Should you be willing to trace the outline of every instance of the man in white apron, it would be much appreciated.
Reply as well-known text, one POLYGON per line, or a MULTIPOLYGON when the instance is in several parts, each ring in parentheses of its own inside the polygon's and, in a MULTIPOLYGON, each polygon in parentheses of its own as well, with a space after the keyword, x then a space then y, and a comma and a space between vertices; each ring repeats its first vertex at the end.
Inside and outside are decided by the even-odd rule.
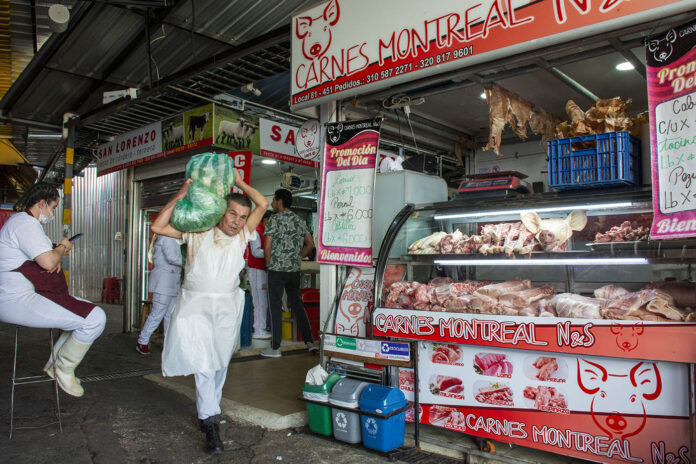
POLYGON ((249 239, 262 218, 269 204, 263 195, 243 181, 241 173, 235 169, 235 185, 247 195, 231 194, 227 196, 227 211, 218 224, 210 230, 197 233, 183 233, 170 225, 169 220, 176 202, 185 197, 191 180, 187 180, 175 197, 161 211, 151 227, 151 232, 179 239, 188 246, 184 281, 172 315, 169 329, 165 338, 162 365, 163 376, 195 375, 198 416, 201 430, 206 434, 206 451, 218 453, 224 449, 219 435, 218 418, 223 387, 226 377, 228 365, 239 339, 244 305, 244 293, 239 287, 239 275, 244 267, 244 253, 249 239), (250 199, 256 204, 252 211, 250 199))

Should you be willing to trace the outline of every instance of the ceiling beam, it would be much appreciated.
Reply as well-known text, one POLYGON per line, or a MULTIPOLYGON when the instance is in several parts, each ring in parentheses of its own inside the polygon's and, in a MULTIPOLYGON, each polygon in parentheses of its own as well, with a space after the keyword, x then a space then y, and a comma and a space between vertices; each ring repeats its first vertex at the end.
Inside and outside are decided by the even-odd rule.
POLYGON ((613 38, 609 40, 610 43, 615 49, 618 52, 629 62, 633 65, 635 71, 641 75, 643 79, 647 80, 647 74, 645 66, 631 50, 622 42, 617 38, 613 38))
MULTIPOLYGON (((192 78, 201 73, 218 68, 247 55, 257 52, 266 48, 289 40, 291 26, 287 25, 265 34, 238 46, 233 47, 226 51, 208 58, 170 76, 155 82, 154 87, 141 90, 138 100, 145 100, 157 94, 167 87, 178 84, 192 78)), ((111 114, 123 111, 131 104, 131 100, 118 100, 109 104, 84 114, 72 123, 80 126, 87 125, 95 121, 105 118, 111 114)))
POLYGON ((0 101, 0 115, 5 116, 11 114, 15 104, 28 89, 29 87, 50 61, 62 45, 94 6, 93 2, 83 1, 79 1, 72 9, 70 13, 71 17, 66 31, 62 33, 53 33, 39 50, 0 101))

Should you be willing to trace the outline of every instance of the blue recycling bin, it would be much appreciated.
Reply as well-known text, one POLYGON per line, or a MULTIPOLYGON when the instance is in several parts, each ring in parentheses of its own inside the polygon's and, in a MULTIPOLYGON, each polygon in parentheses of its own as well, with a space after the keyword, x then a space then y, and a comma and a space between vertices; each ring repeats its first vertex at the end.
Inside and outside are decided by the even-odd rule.
MULTIPOLYGON (((361 427, 364 446, 383 452, 387 452, 402 446, 404 442, 405 432, 405 422, 406 410, 387 419, 382 419, 370 416, 361 415, 361 427)), ((407 401, 402 391, 397 388, 393 388, 371 384, 364 389, 360 397, 359 407, 361 411, 367 411, 379 414, 388 414, 405 406, 407 401)))

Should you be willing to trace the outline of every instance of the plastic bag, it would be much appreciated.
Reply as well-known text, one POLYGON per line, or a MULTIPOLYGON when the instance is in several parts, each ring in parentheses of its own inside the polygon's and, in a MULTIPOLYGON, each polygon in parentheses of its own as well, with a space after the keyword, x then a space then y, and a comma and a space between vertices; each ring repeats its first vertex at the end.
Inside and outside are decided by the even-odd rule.
POLYGON ((174 208, 170 221, 173 227, 183 232, 200 232, 208 230, 215 226, 225 213, 227 205, 224 198, 234 184, 235 176, 232 160, 226 154, 205 153, 193 156, 186 165, 186 176, 193 180, 184 199, 178 201, 174 208))
POLYGON ((320 364, 318 364, 312 368, 307 371, 305 383, 312 385, 322 385, 326 380, 329 374, 326 372, 320 364))

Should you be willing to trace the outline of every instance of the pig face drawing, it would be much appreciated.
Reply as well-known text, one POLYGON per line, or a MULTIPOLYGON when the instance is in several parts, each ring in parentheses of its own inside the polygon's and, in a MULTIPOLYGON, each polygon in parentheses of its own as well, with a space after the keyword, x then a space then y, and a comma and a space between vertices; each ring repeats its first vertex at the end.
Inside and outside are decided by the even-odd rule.
POLYGON ((343 130, 343 125, 340 123, 336 125, 328 125, 327 128, 328 136, 331 142, 335 144, 336 143, 340 140, 340 137, 343 130))
POLYGON ((644 328, 642 321, 632 325, 625 325, 614 323, 611 326, 611 332, 616 335, 616 343, 619 348, 624 351, 631 351, 637 347, 639 341, 638 337, 643 334, 644 328))
POLYGON ((577 359, 577 375, 578 385, 584 393, 593 396, 590 408, 591 416, 598 427, 612 439, 624 439, 636 435, 642 431, 646 422, 646 403, 658 398, 662 390, 661 376, 655 363, 638 362, 627 372, 610 372, 600 364, 582 359, 577 359))
POLYGON ((296 37, 302 40, 302 47, 303 55, 310 61, 323 55, 329 49, 332 39, 332 27, 338 22, 340 15, 340 8, 337 0, 332 0, 326 6, 322 14, 316 17, 304 16, 296 18, 296 37))
POLYGON ((342 334, 359 335, 359 326, 358 322, 363 318, 363 307, 359 302, 354 302, 347 306, 347 308, 340 304, 339 310, 342 316, 340 321, 337 321, 337 333, 342 334))
POLYGON ((566 251, 567 247, 567 243, 573 232, 582 230, 587 225, 587 218, 584 211, 577 210, 572 212, 564 219, 559 218, 543 219, 535 212, 527 212, 521 213, 521 220, 524 225, 536 238, 546 252, 566 251))
POLYGON ((677 40, 677 35, 675 30, 671 29, 666 35, 665 37, 657 39, 650 40, 647 45, 650 52, 652 53, 655 60, 662 63, 669 59, 673 51, 672 44, 677 40))
POLYGON ((319 130, 319 122, 315 121, 314 123, 308 126, 304 126, 300 129, 299 134, 300 143, 306 148, 311 148, 314 144, 316 140, 316 135, 319 130))

